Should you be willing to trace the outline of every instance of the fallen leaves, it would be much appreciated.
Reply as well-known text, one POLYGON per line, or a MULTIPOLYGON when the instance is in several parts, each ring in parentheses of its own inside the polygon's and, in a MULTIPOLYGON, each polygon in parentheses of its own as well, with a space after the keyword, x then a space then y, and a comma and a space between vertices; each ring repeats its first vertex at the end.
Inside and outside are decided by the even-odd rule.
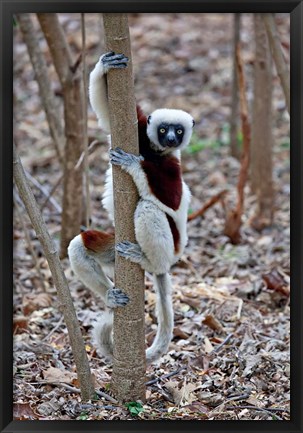
POLYGON ((37 294, 28 294, 24 295, 22 303, 22 307, 24 315, 27 316, 31 314, 34 311, 44 308, 49 307, 52 303, 52 296, 46 293, 41 293, 37 294))
POLYGON ((49 367, 49 368, 43 371, 42 373, 44 378, 46 382, 53 383, 61 382, 69 384, 73 384, 77 383, 77 377, 76 373, 73 373, 67 370, 65 370, 58 368, 53 367, 49 367))

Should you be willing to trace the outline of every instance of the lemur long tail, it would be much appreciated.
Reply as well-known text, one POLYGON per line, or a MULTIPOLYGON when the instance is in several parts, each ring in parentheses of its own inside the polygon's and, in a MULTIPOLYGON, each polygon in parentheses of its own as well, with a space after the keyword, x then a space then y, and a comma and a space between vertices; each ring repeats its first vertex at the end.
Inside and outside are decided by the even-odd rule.
POLYGON ((156 293, 156 312, 158 324, 157 333, 153 342, 152 346, 147 349, 146 354, 146 358, 148 365, 160 358, 163 354, 167 352, 169 344, 172 338, 174 321, 171 291, 171 285, 170 276, 167 274, 153 275, 156 293))
MULTIPOLYGON (((156 312, 158 323, 157 333, 153 342, 152 346, 147 349, 146 356, 147 364, 154 362, 167 352, 169 344, 172 338, 174 321, 173 314, 173 310, 171 294, 171 284, 169 274, 162 274, 160 275, 153 275, 157 298, 156 301, 156 312)), ((92 334, 94 342, 97 348, 98 353, 108 359, 112 359, 113 355, 113 340, 112 336, 113 316, 111 312, 105 312, 95 325, 92 334)))

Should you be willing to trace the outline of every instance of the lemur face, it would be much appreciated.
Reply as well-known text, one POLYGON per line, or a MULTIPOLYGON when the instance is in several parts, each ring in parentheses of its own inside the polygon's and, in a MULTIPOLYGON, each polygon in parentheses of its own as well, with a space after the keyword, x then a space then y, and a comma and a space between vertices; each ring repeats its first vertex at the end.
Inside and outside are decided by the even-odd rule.
POLYGON ((151 146, 154 150, 169 153, 176 149, 181 149, 188 145, 191 137, 194 124, 193 118, 187 113, 181 110, 167 109, 158 109, 149 116, 147 122, 147 134, 151 142, 151 146))
POLYGON ((179 124, 170 124, 162 122, 158 127, 157 130, 158 140, 161 146, 166 147, 179 147, 182 143, 183 138, 184 134, 184 129, 183 125, 179 124))

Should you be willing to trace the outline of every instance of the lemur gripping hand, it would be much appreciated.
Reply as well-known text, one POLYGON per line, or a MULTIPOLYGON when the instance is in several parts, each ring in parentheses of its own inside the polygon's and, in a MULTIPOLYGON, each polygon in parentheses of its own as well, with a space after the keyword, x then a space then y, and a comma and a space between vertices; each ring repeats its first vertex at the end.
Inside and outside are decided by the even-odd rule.
POLYGON ((112 148, 110 151, 110 162, 114 165, 121 166, 122 168, 126 168, 134 165, 138 165, 144 158, 142 156, 138 156, 124 152, 121 148, 117 147, 117 148, 113 150, 112 148))
POLYGON ((106 296, 106 305, 111 308, 123 307, 127 305, 129 301, 129 298, 124 292, 117 288, 111 288, 107 291, 106 296))
POLYGON ((139 245, 138 244, 127 241, 117 243, 115 248, 119 255, 131 261, 136 263, 140 263, 141 262, 144 255, 139 245))
POLYGON ((123 54, 116 54, 115 52, 111 51, 101 56, 99 60, 103 69, 104 73, 106 73, 111 69, 121 69, 127 67, 127 64, 129 59, 123 54))

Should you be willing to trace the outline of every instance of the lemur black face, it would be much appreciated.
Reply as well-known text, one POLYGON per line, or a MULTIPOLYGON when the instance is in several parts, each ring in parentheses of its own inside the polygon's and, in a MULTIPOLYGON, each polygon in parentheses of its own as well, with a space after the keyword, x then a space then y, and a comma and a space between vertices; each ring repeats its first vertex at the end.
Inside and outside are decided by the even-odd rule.
POLYGON ((157 127, 158 139, 159 143, 164 147, 177 147, 181 145, 183 139, 184 133, 184 127, 180 124, 172 124, 162 123, 157 127))

